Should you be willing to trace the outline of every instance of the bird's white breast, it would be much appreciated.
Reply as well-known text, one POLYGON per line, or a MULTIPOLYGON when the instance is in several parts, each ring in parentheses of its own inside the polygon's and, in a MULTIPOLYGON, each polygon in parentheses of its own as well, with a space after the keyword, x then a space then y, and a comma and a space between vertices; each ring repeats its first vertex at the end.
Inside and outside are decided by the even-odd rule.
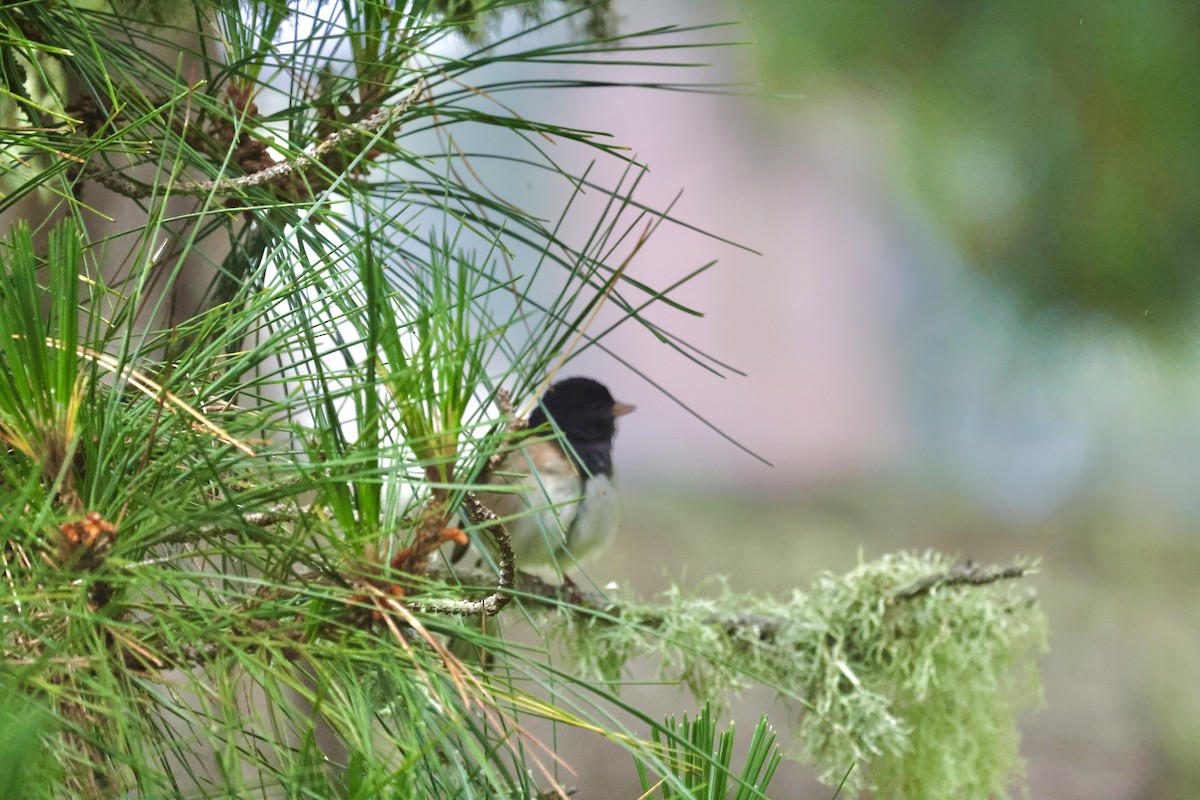
POLYGON ((614 479, 604 475, 596 475, 586 482, 586 490, 569 530, 566 548, 574 559, 581 560, 598 554, 610 545, 618 530, 620 518, 620 503, 614 479))
POLYGON ((586 479, 559 448, 544 442, 534 444, 511 455, 496 475, 517 491, 509 493, 481 492, 480 499, 504 521, 509 532, 518 570, 529 570, 551 566, 560 572, 571 568, 579 561, 597 554, 614 539, 619 525, 619 499, 614 480, 601 474, 586 479))
POLYGON ((530 483, 536 482, 523 497, 528 508, 537 510, 510 522, 509 528, 518 566, 524 569, 552 565, 560 571, 568 569, 578 561, 597 555, 613 541, 619 527, 620 509, 619 498, 615 484, 609 477, 601 475, 583 481, 578 473, 562 474, 541 472, 531 478, 530 483))

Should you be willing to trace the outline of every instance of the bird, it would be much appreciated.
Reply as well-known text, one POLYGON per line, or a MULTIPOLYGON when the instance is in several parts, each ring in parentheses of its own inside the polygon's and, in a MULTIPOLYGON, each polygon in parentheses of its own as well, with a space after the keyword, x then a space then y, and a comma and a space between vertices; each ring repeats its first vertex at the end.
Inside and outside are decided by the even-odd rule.
POLYGON ((617 419, 634 411, 635 406, 615 401, 606 385, 587 377, 570 377, 550 385, 528 418, 527 432, 492 471, 486 482, 495 488, 477 492, 478 500, 500 518, 510 534, 516 568, 527 572, 551 568, 562 575, 564 568, 598 555, 611 544, 619 528, 620 508, 613 462, 613 445, 617 419))

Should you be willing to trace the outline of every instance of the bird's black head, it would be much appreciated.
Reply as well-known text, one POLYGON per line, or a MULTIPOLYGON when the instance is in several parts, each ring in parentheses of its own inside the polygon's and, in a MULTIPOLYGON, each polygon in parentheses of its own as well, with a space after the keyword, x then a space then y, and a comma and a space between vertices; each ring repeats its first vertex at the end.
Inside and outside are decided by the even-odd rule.
POLYGON ((542 397, 529 418, 529 427, 536 428, 545 424, 548 417, 553 419, 585 466, 592 472, 611 473, 611 445, 616 430, 615 419, 634 410, 633 406, 616 402, 607 388, 596 380, 575 376, 553 384, 542 397))

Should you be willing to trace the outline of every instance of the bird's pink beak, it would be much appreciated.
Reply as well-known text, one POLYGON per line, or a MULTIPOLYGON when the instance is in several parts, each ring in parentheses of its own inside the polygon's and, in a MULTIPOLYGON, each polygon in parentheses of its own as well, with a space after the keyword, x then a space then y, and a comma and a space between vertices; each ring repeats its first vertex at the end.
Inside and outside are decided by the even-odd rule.
POLYGON ((636 406, 622 403, 615 403, 612 411, 614 418, 626 415, 636 410, 636 406))

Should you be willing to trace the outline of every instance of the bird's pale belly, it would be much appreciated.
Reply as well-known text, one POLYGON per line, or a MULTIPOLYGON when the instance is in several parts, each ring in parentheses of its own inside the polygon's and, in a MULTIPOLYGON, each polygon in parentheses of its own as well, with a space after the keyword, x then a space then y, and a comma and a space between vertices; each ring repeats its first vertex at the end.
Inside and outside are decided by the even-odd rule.
POLYGON ((615 483, 609 476, 595 476, 587 482, 587 491, 568 533, 566 548, 574 559, 582 561, 587 558, 597 556, 611 544, 616 535, 620 520, 620 501, 615 483))
POLYGON ((596 556, 612 542, 618 530, 620 518, 620 504, 615 484, 609 477, 601 475, 586 481, 587 487, 583 492, 578 475, 552 476, 541 473, 539 484, 522 496, 528 508, 541 510, 522 515, 508 521, 507 526, 511 536, 518 569, 529 569, 554 565, 559 570, 568 569, 580 561, 596 556))

